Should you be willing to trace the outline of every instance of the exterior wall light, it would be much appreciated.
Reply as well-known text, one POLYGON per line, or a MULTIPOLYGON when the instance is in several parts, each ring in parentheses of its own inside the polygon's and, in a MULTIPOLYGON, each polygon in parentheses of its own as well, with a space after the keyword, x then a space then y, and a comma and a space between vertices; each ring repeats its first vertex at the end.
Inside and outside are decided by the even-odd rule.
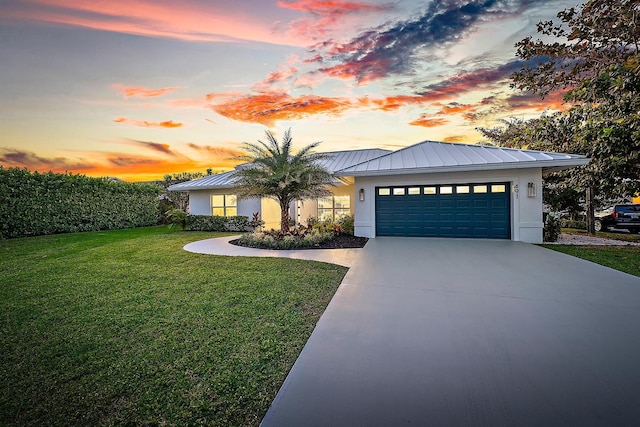
POLYGON ((528 197, 530 198, 534 198, 537 196, 537 192, 536 185, 534 182, 529 182, 528 185, 528 197))
POLYGON ((365 199, 365 191, 362 187, 359 191, 359 199, 360 201, 364 201, 365 199))

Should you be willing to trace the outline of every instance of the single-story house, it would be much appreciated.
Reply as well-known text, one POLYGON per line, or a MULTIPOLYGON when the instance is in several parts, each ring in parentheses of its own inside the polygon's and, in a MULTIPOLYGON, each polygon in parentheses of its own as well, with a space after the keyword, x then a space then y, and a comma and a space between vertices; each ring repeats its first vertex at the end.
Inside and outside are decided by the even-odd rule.
MULTIPOLYGON (((586 164, 590 161, 585 156, 478 145, 425 141, 396 151, 372 149, 332 152, 323 165, 337 177, 332 197, 315 200, 296 201, 291 207, 290 216, 299 223, 305 223, 308 217, 335 219, 345 214, 354 215, 355 235, 372 238, 379 236, 401 236, 508 239, 541 244, 543 227, 542 176, 547 173, 586 164)), ((242 215, 250 217, 257 211, 268 228, 277 228, 280 217, 278 203, 270 199, 238 199, 233 192, 232 171, 170 186, 169 190, 190 192, 190 214, 229 216, 242 215)))

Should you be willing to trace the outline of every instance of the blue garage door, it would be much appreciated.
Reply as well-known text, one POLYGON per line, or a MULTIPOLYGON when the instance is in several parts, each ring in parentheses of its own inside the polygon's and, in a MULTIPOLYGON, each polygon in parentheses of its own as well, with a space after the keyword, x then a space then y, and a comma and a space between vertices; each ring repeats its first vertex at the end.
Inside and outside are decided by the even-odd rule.
POLYGON ((478 184, 427 185, 415 186, 392 186, 376 188, 376 236, 402 236, 511 239, 510 214, 510 196, 509 183, 483 183, 478 184))

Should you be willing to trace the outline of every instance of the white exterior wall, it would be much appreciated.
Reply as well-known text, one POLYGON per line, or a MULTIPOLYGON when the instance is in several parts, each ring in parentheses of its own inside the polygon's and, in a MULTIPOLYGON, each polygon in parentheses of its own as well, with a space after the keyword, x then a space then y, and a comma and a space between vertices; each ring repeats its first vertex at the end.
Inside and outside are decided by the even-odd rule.
POLYGON ((533 243, 542 243, 543 232, 542 211, 542 177, 541 168, 531 168, 529 169, 516 169, 446 173, 441 173, 406 175, 394 175, 370 177, 356 177, 352 195, 352 211, 355 207, 355 236, 375 238, 375 188, 381 186, 465 184, 492 182, 509 182, 511 189, 511 240, 533 243), (536 198, 529 198, 527 194, 527 187, 529 182, 535 183, 537 191, 536 198), (358 195, 361 188, 365 190, 365 201, 360 201, 358 195))
MULTIPOLYGON (((216 190, 194 190, 190 191, 189 209, 189 213, 193 215, 212 215, 211 199, 211 195, 218 194, 234 194, 233 189, 220 189, 216 190)), ((238 200, 237 215, 242 216, 247 216, 250 220, 254 212, 260 212, 260 199, 254 198, 250 199, 242 199, 238 200)))
MULTIPOLYGON (((299 218, 299 222, 305 226, 309 217, 318 217, 318 206, 317 199, 310 200, 306 200, 302 201, 299 218)), ((354 207, 355 203, 354 194, 354 185, 340 185, 329 188, 334 195, 339 196, 350 196, 350 214, 354 216, 354 207)), ((296 220, 298 223, 297 212, 296 214, 296 220)))
POLYGON ((211 206, 211 198, 212 190, 202 190, 200 191, 190 191, 189 198, 189 213, 193 215, 212 215, 211 206))

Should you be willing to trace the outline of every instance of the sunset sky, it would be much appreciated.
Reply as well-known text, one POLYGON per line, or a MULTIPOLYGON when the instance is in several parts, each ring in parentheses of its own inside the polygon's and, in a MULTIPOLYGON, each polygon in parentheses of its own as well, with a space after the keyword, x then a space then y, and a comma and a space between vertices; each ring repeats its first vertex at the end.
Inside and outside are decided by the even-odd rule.
POLYGON ((378 148, 396 149, 427 140, 473 143, 483 140, 475 127, 497 126, 499 118, 529 118, 561 107, 561 93, 543 100, 509 89, 510 75, 524 64, 516 59, 514 43, 534 33, 538 21, 553 18, 559 10, 580 4, 576 1, 511 0, 445 1, 375 0, 170 0, 3 0, 0 4, 0 164, 4 167, 25 167, 31 170, 80 173, 92 176, 110 176, 132 181, 160 179, 167 173, 230 170, 243 142, 256 142, 268 128, 278 135, 290 127, 297 147, 321 140, 320 151, 378 148))

